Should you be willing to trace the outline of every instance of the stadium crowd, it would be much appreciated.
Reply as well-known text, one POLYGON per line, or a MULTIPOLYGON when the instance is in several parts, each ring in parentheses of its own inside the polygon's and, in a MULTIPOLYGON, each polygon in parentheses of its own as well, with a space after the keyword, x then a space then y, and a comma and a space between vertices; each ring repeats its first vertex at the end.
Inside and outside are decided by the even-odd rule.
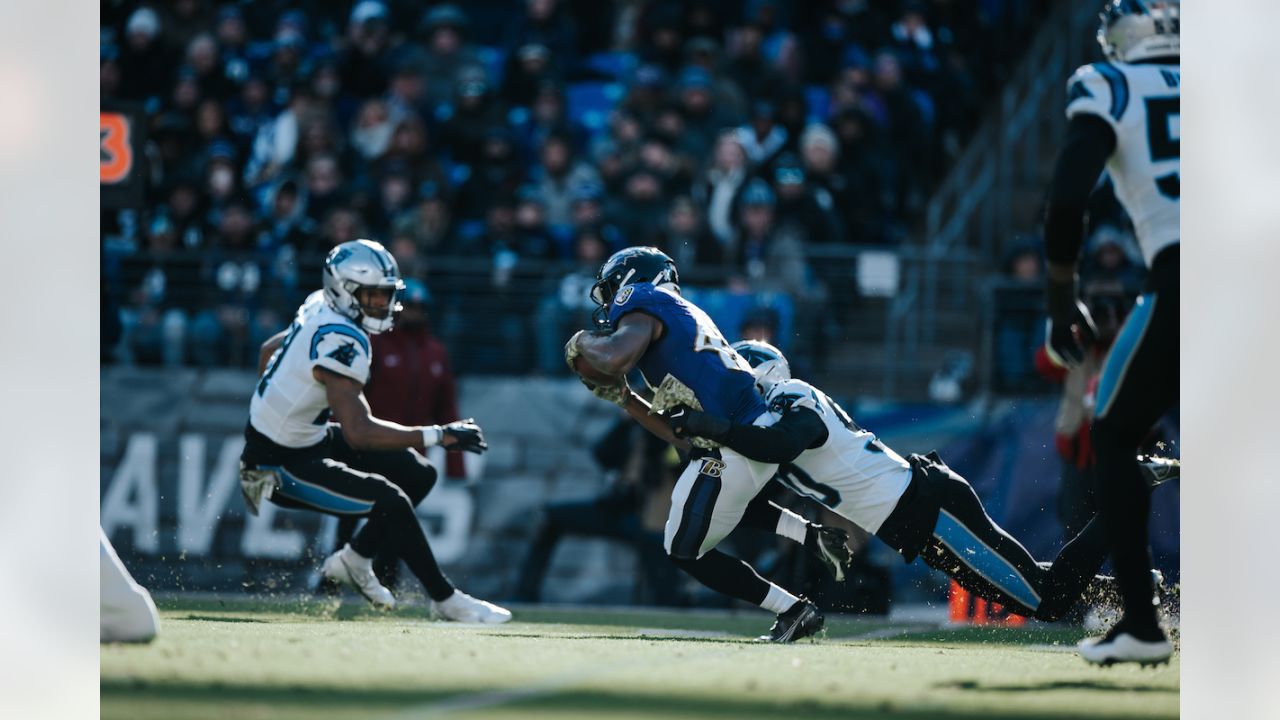
POLYGON ((478 351, 460 371, 563 372, 558 350, 565 326, 581 325, 591 276, 610 251, 632 244, 655 244, 710 286, 737 288, 796 317, 843 296, 823 291, 823 268, 806 263, 804 249, 818 245, 895 246, 903 241, 928 192, 978 121, 984 97, 992 97, 1047 3, 1012 0, 830 0, 788 4, 779 0, 477 0, 456 4, 399 0, 103 1, 101 9, 101 94, 103 105, 133 106, 146 120, 144 207, 102 211, 104 313, 119 313, 119 341, 104 349, 104 361, 250 366, 260 341, 280 329, 303 295, 317 287, 319 264, 329 246, 357 237, 378 238, 396 255, 406 276, 427 281, 437 302, 432 315, 446 341, 478 351), (485 354, 478 325, 528 351, 485 354), (536 282, 537 302, 516 294, 513 276, 536 282), (485 289, 463 295, 452 292, 463 277, 485 289), (534 337, 557 339, 543 349, 534 337))

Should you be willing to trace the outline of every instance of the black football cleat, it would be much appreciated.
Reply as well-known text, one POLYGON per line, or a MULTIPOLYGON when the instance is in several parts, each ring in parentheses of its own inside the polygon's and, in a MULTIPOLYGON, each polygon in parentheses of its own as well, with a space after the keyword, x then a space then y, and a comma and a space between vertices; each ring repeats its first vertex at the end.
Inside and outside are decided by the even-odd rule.
POLYGON ((1110 666, 1118 663, 1135 662, 1145 667, 1168 663, 1174 648, 1158 625, 1142 628, 1122 618, 1106 635, 1100 638, 1090 638, 1083 641, 1077 647, 1083 659, 1092 664, 1104 666, 1110 666))
POLYGON ((825 617, 816 605, 804 598, 800 598, 792 607, 778 616, 768 635, 760 636, 757 640, 778 643, 790 643, 805 637, 813 636, 824 627, 825 617))
POLYGON ((1150 488, 1154 488, 1169 481, 1180 478, 1180 460, 1175 458, 1166 458, 1150 455, 1138 455, 1138 459, 1140 472, 1150 488))
POLYGON ((809 526, 804 546, 823 563, 837 582, 844 582, 847 576, 845 570, 851 566, 854 555, 848 544, 849 535, 845 530, 834 527, 814 524, 809 526))

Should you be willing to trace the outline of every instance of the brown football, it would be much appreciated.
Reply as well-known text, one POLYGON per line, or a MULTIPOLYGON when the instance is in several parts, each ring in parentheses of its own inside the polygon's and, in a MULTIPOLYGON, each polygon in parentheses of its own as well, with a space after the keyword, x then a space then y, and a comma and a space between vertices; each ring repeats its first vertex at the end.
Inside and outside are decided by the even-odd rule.
POLYGON ((574 360, 574 370, 580 377, 597 386, 609 386, 617 383, 621 378, 609 375, 600 371, 590 364, 583 355, 578 355, 574 360))

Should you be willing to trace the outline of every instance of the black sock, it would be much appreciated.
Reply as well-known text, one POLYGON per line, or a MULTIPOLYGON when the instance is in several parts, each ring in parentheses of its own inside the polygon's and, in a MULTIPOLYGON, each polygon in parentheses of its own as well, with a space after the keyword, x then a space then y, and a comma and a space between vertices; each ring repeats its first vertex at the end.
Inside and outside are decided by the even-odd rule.
POLYGON ((762 605, 770 589, 770 583, 764 579, 749 565, 741 560, 712 548, 699 559, 678 558, 672 557, 672 562, 707 587, 721 593, 744 601, 754 605, 762 605))
POLYGON ((1041 603, 1036 612, 1036 617, 1041 620, 1054 621, 1060 618, 1074 606, 1105 560, 1106 554, 1102 523, 1096 516, 1073 538, 1063 547, 1045 574, 1041 591, 1041 603))
POLYGON ((1135 456, 1136 445, 1117 439, 1109 427, 1101 427, 1096 422, 1093 435, 1097 458, 1099 519, 1102 523, 1107 545, 1110 551, 1114 574, 1123 598, 1125 618, 1137 626, 1155 625, 1157 620, 1151 573, 1152 563, 1148 545, 1150 490, 1142 479, 1135 456))

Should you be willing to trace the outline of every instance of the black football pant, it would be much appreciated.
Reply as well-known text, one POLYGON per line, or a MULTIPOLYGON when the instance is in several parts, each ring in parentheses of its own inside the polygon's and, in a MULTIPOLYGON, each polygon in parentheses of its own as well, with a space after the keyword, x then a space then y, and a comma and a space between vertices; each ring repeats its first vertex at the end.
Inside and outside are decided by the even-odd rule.
POLYGON ((247 441, 244 456, 246 463, 281 467, 281 487, 273 493, 271 500, 281 507, 319 511, 339 517, 366 517, 368 522, 351 540, 351 546, 360 555, 373 559, 384 548, 402 559, 434 600, 443 600, 453 593, 454 588, 439 568, 414 510, 434 485, 437 475, 435 468, 420 454, 411 450, 389 451, 356 451, 344 440, 338 426, 331 427, 328 439, 316 446, 300 449, 283 448, 268 440, 250 426, 246 432, 247 441))
MULTIPOLYGON (((914 472, 912 483, 877 535, 903 553, 902 537, 918 538, 909 544, 929 566, 947 574, 972 594, 1009 607, 1015 613, 1048 621, 1058 620, 1078 601, 1106 558, 1101 525, 1096 518, 1061 550, 1051 565, 1043 566, 1016 540, 990 519, 970 484, 932 455, 908 457, 914 472)), ((909 561, 915 555, 910 552, 903 552, 909 561)))
POLYGON ((1165 249, 1154 261, 1148 282, 1148 292, 1141 296, 1122 327, 1105 361, 1097 393, 1095 417, 1091 429, 1096 459, 1098 513, 1124 604, 1126 619, 1141 626, 1155 627, 1156 619, 1149 544, 1150 489, 1141 476, 1135 454, 1152 426, 1178 401, 1179 359, 1179 264, 1177 245, 1165 249))

